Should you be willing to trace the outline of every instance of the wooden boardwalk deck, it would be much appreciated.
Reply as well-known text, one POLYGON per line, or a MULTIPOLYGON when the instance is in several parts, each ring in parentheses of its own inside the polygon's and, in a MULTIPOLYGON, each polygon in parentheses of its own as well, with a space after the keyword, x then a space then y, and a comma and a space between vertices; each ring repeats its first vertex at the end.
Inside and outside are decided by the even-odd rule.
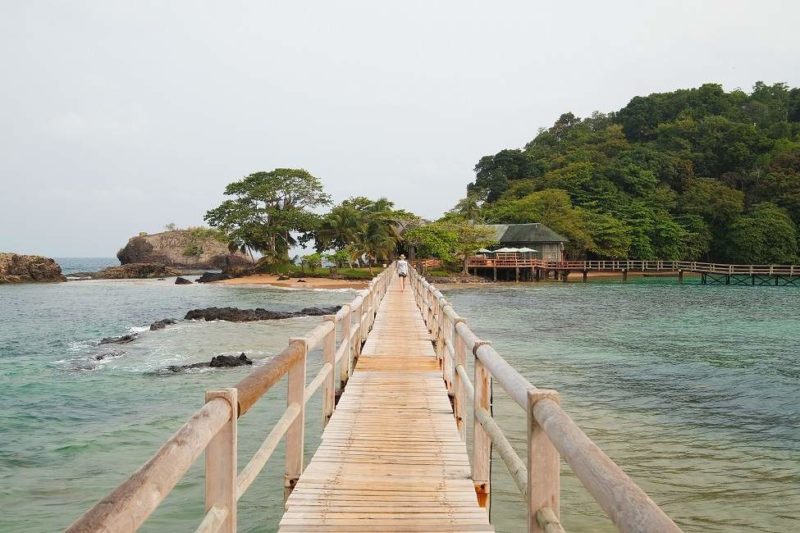
POLYGON ((318 531, 396 531, 400 532, 493 531, 486 512, 478 505, 465 444, 459 437, 450 403, 427 328, 415 303, 412 288, 400 291, 399 280, 394 278, 378 310, 375 322, 352 376, 322 437, 322 442, 286 503, 287 509, 279 527, 281 532, 318 531))

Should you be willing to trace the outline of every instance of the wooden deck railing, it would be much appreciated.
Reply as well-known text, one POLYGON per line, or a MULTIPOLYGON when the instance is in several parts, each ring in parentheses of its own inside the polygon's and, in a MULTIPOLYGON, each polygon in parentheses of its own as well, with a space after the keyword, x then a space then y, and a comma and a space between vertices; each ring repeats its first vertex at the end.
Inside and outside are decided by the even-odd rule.
POLYGON ((373 323, 378 305, 384 296, 394 265, 371 281, 366 289, 334 315, 324 317, 323 322, 304 336, 291 339, 287 348, 263 366, 257 368, 233 388, 206 392, 204 405, 167 441, 145 465, 69 527, 69 532, 134 532, 160 504, 205 450, 205 515, 196 531, 202 532, 235 532, 237 522, 237 502, 257 477, 283 437, 286 441, 284 496, 288 496, 302 473, 305 412, 305 406, 316 391, 322 388, 323 427, 331 417, 335 404, 336 379, 342 388, 352 371, 354 362, 373 323), (237 473, 237 421, 269 390, 284 377, 287 376, 288 385, 286 410, 245 467, 237 473), (322 346, 323 364, 317 375, 306 385, 306 365, 308 353, 318 346, 322 346), (337 326, 340 342, 337 349, 337 326))
POLYGON ((679 271, 718 274, 742 274, 800 276, 800 265, 745 265, 699 262, 693 261, 633 260, 552 261, 530 258, 513 258, 511 254, 501 254, 499 258, 472 257, 468 263, 468 268, 490 268, 494 267, 505 268, 517 267, 522 268, 539 268, 549 270, 594 271, 634 271, 638 272, 679 271))
POLYGON ((488 508, 491 493, 490 466, 493 445, 507 467, 515 483, 527 502, 528 532, 563 532, 559 522, 560 474, 560 458, 564 458, 577 477, 618 528, 622 532, 671 532, 680 531, 670 518, 587 436, 560 406, 557 391, 536 388, 499 355, 489 343, 476 336, 439 291, 412 269, 411 282, 417 303, 432 334, 446 385, 453 395, 454 413, 462 439, 466 440, 466 420, 470 410, 473 418, 473 446, 470 459, 473 479, 480 503, 488 508), (527 455, 525 460, 519 457, 493 418, 491 401, 493 379, 524 410, 527 422, 527 455), (467 352, 472 352, 474 359, 473 381, 467 373, 467 352))

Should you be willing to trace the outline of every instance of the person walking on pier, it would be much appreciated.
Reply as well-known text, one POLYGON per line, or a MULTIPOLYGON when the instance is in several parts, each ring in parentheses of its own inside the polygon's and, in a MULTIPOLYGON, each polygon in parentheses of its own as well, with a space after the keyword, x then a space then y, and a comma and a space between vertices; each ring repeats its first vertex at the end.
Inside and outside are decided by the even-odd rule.
POLYGON ((408 274, 408 264, 406 260, 405 261, 405 256, 401 254, 397 263, 397 272, 401 282, 401 291, 405 291, 405 281, 408 274))

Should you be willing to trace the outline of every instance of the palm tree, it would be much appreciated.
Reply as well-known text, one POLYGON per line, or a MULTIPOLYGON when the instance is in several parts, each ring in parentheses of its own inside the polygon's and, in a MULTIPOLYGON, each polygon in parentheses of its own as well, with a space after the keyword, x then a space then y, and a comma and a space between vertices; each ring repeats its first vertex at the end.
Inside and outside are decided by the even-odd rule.
POLYGON ((333 248, 346 250, 351 260, 366 260, 371 272, 374 265, 379 259, 390 259, 401 239, 401 230, 408 221, 418 218, 414 215, 402 210, 395 210, 392 202, 384 197, 374 201, 364 197, 355 197, 344 201, 325 215, 319 227, 314 234, 318 252, 333 248))

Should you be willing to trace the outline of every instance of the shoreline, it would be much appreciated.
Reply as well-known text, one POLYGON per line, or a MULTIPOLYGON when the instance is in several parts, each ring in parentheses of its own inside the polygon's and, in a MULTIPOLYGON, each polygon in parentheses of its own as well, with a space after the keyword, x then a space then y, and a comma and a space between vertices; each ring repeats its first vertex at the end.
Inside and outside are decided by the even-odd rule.
POLYGON ((287 280, 280 280, 278 275, 266 274, 257 274, 246 276, 211 282, 216 285, 265 285, 283 288, 302 289, 362 289, 367 287, 368 281, 309 277, 305 278, 291 278, 287 280))

